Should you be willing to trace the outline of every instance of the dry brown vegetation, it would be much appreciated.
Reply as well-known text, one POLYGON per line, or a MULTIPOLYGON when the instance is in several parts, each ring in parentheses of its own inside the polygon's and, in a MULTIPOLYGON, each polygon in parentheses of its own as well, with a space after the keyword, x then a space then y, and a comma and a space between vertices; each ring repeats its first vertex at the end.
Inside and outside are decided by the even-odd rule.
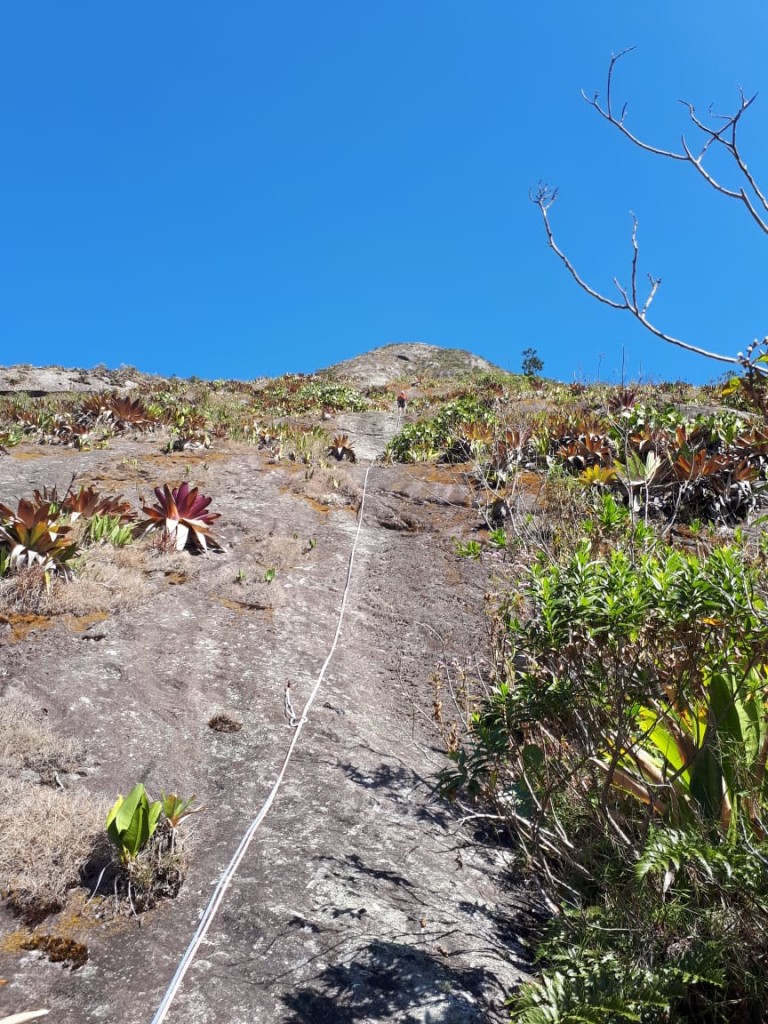
POLYGON ((57 737, 48 726, 41 711, 19 695, 0 696, 0 869, 0 893, 18 911, 32 920, 60 908, 67 890, 79 884, 81 869, 92 851, 96 837, 102 828, 105 809, 76 778, 87 766, 86 754, 79 744, 57 737))

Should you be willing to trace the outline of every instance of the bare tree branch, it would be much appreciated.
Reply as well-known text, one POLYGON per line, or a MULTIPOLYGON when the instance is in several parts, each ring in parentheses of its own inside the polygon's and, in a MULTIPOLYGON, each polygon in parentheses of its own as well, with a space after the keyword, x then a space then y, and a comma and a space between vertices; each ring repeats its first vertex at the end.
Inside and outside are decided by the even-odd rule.
POLYGON ((605 106, 601 105, 598 91, 591 98, 582 91, 583 98, 604 119, 614 126, 637 147, 647 152, 673 160, 689 163, 715 191, 741 202, 762 232, 768 234, 768 199, 749 170, 739 150, 737 136, 740 120, 755 100, 757 93, 748 99, 740 88, 740 106, 734 114, 720 115, 710 112, 710 117, 723 122, 720 127, 712 127, 697 116, 694 105, 686 101, 680 101, 687 109, 692 123, 706 138, 696 156, 683 135, 681 139, 682 152, 657 147, 642 140, 628 129, 625 122, 628 109, 626 102, 618 115, 614 112, 612 96, 613 74, 619 60, 635 48, 630 47, 611 57, 608 70, 605 106), (712 146, 720 146, 728 153, 748 187, 730 188, 720 182, 704 167, 703 160, 712 146))
POLYGON ((660 329, 648 319, 648 311, 661 284, 661 279, 648 275, 649 290, 645 299, 641 304, 638 294, 637 280, 639 256, 639 245, 637 239, 638 220, 633 213, 632 254, 629 289, 614 278, 614 283, 621 297, 620 301, 611 298, 593 288, 579 273, 570 259, 556 242, 549 219, 549 211, 558 197, 558 189, 540 183, 537 189, 530 193, 531 200, 540 210, 549 245, 582 290, 601 303, 614 309, 628 312, 649 331, 661 340, 690 352, 721 362, 743 367, 761 376, 768 375, 768 371, 757 365, 752 357, 757 347, 763 343, 753 342, 747 351, 747 358, 740 352, 736 357, 710 351, 675 337, 660 329))
MULTIPOLYGON (((741 202, 760 230, 768 235, 768 199, 742 157, 738 143, 738 128, 742 118, 754 102, 757 94, 748 98, 739 86, 740 103, 735 113, 721 115, 709 110, 709 123, 698 116, 692 103, 681 100, 695 129, 704 136, 698 152, 694 153, 685 136, 681 136, 681 152, 654 146, 635 135, 626 125, 628 106, 624 103, 619 114, 615 112, 612 92, 614 71, 619 60, 635 48, 630 47, 611 55, 607 76, 605 104, 601 104, 599 91, 591 99, 582 91, 583 98, 598 114, 641 150, 668 159, 690 164, 714 191, 741 202), (719 181, 704 164, 705 157, 716 147, 722 147, 733 162, 744 184, 731 188, 719 181)), ((578 285, 590 296, 610 308, 628 312, 651 333, 659 339, 684 350, 721 362, 740 367, 745 374, 744 381, 768 378, 768 337, 754 341, 743 351, 734 356, 713 352, 668 334, 649 320, 649 312, 662 280, 648 274, 648 290, 643 301, 638 292, 639 245, 637 237, 638 221, 634 213, 631 237, 632 252, 629 288, 614 277, 614 284, 621 299, 614 299, 593 288, 579 273, 570 259, 557 243, 550 224, 549 211, 558 197, 558 190, 541 183, 529 197, 539 207, 549 245, 578 285)))

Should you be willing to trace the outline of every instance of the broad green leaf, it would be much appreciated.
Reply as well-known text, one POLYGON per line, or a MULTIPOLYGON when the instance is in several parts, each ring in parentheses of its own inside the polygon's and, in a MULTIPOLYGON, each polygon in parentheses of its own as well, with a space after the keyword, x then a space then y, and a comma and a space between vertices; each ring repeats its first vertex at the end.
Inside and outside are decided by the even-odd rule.
POLYGON ((148 802, 144 785, 138 782, 125 799, 121 801, 117 809, 115 821, 118 832, 122 834, 126 832, 130 826, 137 807, 141 805, 142 801, 146 803, 148 802))
POLYGON ((679 724, 670 717, 648 708, 641 708, 637 715, 638 722, 647 739, 661 754, 668 767, 665 773, 666 777, 679 773, 687 778, 687 769, 695 754, 695 747, 690 737, 684 734, 679 724))
POLYGON ((133 815, 127 828, 121 834, 121 843, 128 856, 132 858, 136 856, 149 836, 148 823, 148 801, 145 792, 142 801, 135 807, 133 815))
POLYGON ((690 792, 707 818, 714 820, 720 820, 723 801, 723 776, 720 764, 708 741, 698 753, 690 767, 690 792))
POLYGON ((162 803, 158 800, 149 805, 148 816, 148 832, 147 839, 150 838, 156 829, 159 818, 162 811, 162 803))
POLYGON ((155 830, 162 808, 162 804, 159 800, 150 804, 143 784, 138 783, 126 798, 119 797, 107 816, 106 827, 109 838, 118 848, 122 859, 133 859, 146 843, 155 830))

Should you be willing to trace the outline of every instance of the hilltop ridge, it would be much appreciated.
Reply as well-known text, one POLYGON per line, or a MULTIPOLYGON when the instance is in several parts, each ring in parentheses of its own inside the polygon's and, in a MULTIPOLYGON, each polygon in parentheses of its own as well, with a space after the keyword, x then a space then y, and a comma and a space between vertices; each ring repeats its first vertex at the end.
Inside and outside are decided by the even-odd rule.
POLYGON ((418 342, 400 342, 381 346, 316 372, 371 386, 382 386, 405 377, 415 378, 426 377, 437 379, 453 377, 473 370, 492 371, 500 368, 465 349, 449 348, 418 342))
MULTIPOLYGON (((364 386, 383 386, 398 380, 421 378, 444 379, 475 370, 491 371, 500 369, 487 360, 466 350, 412 342, 390 344, 368 350, 354 357, 316 370, 311 376, 329 377, 364 386)), ((61 366, 38 367, 27 364, 0 365, 0 394, 28 393, 39 395, 63 392, 85 392, 116 388, 127 390, 135 388, 141 381, 162 380, 162 375, 146 373, 130 366, 111 368, 102 365, 90 368, 69 368, 61 366)), ((268 375, 252 379, 261 382, 277 379, 268 375)))

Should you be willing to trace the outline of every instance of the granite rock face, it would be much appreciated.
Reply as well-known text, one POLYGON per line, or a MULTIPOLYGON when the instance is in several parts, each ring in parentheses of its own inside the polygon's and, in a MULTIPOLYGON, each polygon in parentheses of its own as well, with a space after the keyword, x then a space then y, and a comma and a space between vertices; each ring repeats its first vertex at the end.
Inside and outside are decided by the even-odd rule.
POLYGON ((386 466, 373 462, 399 425, 396 414, 364 413, 339 418, 355 442, 359 461, 307 482, 303 466, 274 462, 253 447, 224 441, 210 452, 191 451, 160 457, 153 439, 115 439, 106 450, 82 452, 22 444, 0 459, 0 501, 8 502, 43 486, 66 489, 72 478, 139 502, 159 482, 188 479, 212 497, 223 552, 199 556, 155 552, 139 565, 118 565, 102 586, 119 589, 131 578, 132 601, 89 622, 87 614, 52 615, 24 633, 0 630, 0 698, 23 694, 57 734, 81 741, 90 758, 86 773, 63 780, 64 787, 81 787, 107 806, 141 780, 150 792, 195 793, 204 809, 189 828, 190 869, 180 895, 135 918, 98 912, 108 895, 85 906, 86 891, 73 890, 64 908, 31 927, 0 910, 0 1016, 45 1007, 56 1024, 149 1024, 221 873, 274 783, 294 734, 285 712, 286 687, 300 715, 334 641, 353 543, 357 545, 339 643, 303 729, 274 804, 248 850, 166 1019, 187 1024, 406 1022, 454 1024, 504 1019, 503 999, 525 968, 514 938, 516 905, 499 853, 476 842, 453 808, 433 794, 434 775, 446 761, 431 720, 435 674, 454 680, 463 669, 482 672, 490 659, 483 599, 488 584, 484 563, 455 557, 453 537, 468 537, 477 520, 460 467, 386 466), (68 938, 86 947, 88 959, 77 968, 22 945, 28 932, 68 938), (208 724, 220 714, 241 727, 219 732, 208 724))

